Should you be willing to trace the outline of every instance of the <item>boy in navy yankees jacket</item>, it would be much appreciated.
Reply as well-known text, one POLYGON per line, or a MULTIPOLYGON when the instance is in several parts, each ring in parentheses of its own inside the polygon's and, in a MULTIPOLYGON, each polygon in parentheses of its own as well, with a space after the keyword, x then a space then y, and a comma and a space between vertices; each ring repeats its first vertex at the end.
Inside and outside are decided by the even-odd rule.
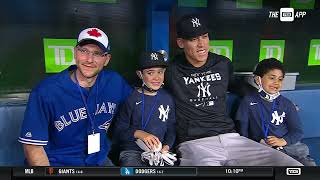
POLYGON ((300 120, 294 104, 286 98, 280 95, 280 90, 282 86, 285 72, 281 62, 274 58, 262 60, 257 66, 254 72, 255 77, 255 81, 259 88, 258 91, 250 95, 244 97, 240 105, 235 119, 238 120, 240 125, 240 134, 261 143, 279 150, 291 156, 306 166, 315 166, 315 162, 309 155, 309 150, 307 146, 299 141, 303 138, 302 124, 300 120))
POLYGON ((147 166, 147 162, 143 162, 141 156, 143 150, 134 142, 138 139, 142 140, 148 148, 153 149, 159 146, 161 141, 162 147, 161 152, 165 153, 171 149, 175 140, 175 110, 174 103, 171 97, 162 87, 164 79, 164 75, 167 65, 166 61, 164 59, 163 55, 158 52, 147 52, 142 55, 139 64, 139 68, 136 72, 139 77, 142 81, 142 87, 137 87, 129 97, 124 105, 120 110, 115 127, 116 134, 119 134, 120 144, 120 151, 121 149, 119 160, 121 166, 147 166))

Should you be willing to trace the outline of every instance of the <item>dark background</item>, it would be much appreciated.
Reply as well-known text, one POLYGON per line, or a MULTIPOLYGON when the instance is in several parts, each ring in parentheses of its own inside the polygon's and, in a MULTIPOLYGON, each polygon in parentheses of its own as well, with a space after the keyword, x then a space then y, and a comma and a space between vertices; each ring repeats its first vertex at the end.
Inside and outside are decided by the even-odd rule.
MULTIPOLYGON (((295 11, 306 11, 304 18, 296 19, 292 22, 281 22, 280 19, 273 19, 269 18, 269 11, 280 11, 280 8, 286 7, 290 7, 290 0, 263 0, 263 5, 261 9, 242 9, 236 8, 236 0, 208 0, 206 8, 178 7, 172 9, 171 24, 184 14, 195 13, 199 13, 206 17, 209 26, 211 30, 209 34, 211 40, 233 40, 233 61, 235 71, 252 71, 254 67, 258 62, 259 58, 260 44, 260 40, 285 40, 284 63, 287 72, 299 72, 300 74, 297 79, 298 83, 320 83, 320 66, 308 66, 308 60, 310 43, 311 39, 320 39, 320 0, 315 0, 315 5, 313 10, 303 9, 304 10, 295 9, 295 11)), ((175 34, 173 33, 175 30, 173 26, 170 30, 171 38, 170 47, 176 49, 175 34)), ((172 52, 172 55, 177 52, 172 52)))
POLYGON ((1 37, 0 60, 0 92, 4 93, 19 92, 28 92, 42 79, 52 74, 45 74, 44 55, 43 38, 76 39, 80 31, 88 27, 98 27, 105 31, 110 38, 112 58, 107 68, 115 70, 122 74, 131 84, 135 79, 135 70, 137 59, 145 48, 145 4, 145 0, 119 0, 114 4, 81 2, 80 0, 19 0, 0 1, 0 31, 1 37))
MULTIPOLYGON (((132 85, 137 79, 135 73, 137 62, 141 52, 146 49, 146 41, 147 21, 146 12, 148 0, 117 0, 116 4, 100 3, 91 3, 78 0, 8 0, 0 2, 0 34, 1 38, 0 53, 0 93, 29 92, 41 80, 51 74, 45 74, 43 38, 76 39, 81 30, 88 27, 97 27, 103 29, 110 38, 112 58, 107 68, 115 70, 122 74, 132 85)), ((302 19, 297 19, 293 22, 282 22, 278 19, 269 19, 269 11, 278 11, 282 7, 289 7, 290 0, 264 0, 262 9, 236 9, 236 0, 207 0, 207 7, 202 8, 186 7, 179 7, 177 1, 171 0, 171 6, 167 9, 170 13, 170 57, 177 53, 175 38, 175 21, 184 14, 195 12, 202 14, 209 19, 210 38, 219 40, 228 39, 233 40, 233 62, 235 71, 251 71, 258 62, 261 39, 285 39, 285 49, 284 64, 288 72, 300 72, 297 81, 300 84, 320 83, 320 66, 307 66, 311 39, 320 39, 320 2, 316 0, 314 10, 305 10, 308 14, 302 19)))

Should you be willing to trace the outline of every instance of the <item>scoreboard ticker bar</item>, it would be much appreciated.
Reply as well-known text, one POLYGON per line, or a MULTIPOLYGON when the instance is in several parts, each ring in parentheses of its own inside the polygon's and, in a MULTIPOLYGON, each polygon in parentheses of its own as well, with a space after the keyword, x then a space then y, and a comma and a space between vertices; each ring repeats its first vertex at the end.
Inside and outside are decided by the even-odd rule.
POLYGON ((194 176, 201 177, 263 177, 274 177, 274 171, 273 167, 18 167, 13 169, 12 173, 14 177, 38 177, 59 176, 64 177, 68 176, 83 177, 116 177, 123 176, 121 177, 130 176, 179 176, 190 177, 194 176))

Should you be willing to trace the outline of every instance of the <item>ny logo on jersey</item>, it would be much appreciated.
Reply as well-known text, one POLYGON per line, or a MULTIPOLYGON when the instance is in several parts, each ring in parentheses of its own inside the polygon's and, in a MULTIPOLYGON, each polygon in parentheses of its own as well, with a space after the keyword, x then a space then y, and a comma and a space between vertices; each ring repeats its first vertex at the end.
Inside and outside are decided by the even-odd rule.
POLYGON ((276 124, 275 125, 280 125, 278 124, 283 123, 283 119, 285 116, 285 112, 281 113, 283 114, 279 116, 277 111, 274 111, 272 114, 272 119, 271 123, 273 123, 274 125, 274 122, 276 124), (276 123, 275 122, 275 120, 276 122, 276 123))
POLYGON ((193 25, 193 27, 197 27, 201 26, 201 25, 198 18, 192 18, 191 22, 193 25))
POLYGON ((208 84, 207 82, 205 86, 204 87, 203 82, 201 82, 201 84, 197 86, 198 90, 198 94, 197 97, 204 97, 211 96, 210 89, 209 91, 210 86, 209 82, 208 84), (202 96, 201 96, 201 92, 202 92, 202 96))
POLYGON ((102 124, 99 126, 99 129, 105 130, 107 132, 109 127, 110 127, 111 122, 112 120, 112 116, 110 119, 106 121, 102 124))
POLYGON ((160 105, 159 109, 158 107, 159 112, 160 116, 159 114, 159 119, 163 119, 162 120, 164 123, 168 118, 168 114, 170 110, 169 106, 167 105, 166 109, 164 109, 163 105, 160 105))
POLYGON ((158 60, 158 55, 155 53, 151 53, 150 57, 151 55, 151 60, 158 60))

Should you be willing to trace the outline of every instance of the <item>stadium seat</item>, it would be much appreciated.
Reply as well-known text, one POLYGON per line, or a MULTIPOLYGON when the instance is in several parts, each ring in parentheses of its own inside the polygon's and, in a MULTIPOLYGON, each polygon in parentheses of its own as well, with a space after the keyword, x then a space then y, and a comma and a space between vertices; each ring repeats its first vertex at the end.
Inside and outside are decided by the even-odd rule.
POLYGON ((1 132, 0 141, 0 166, 24 166, 24 155, 22 145, 17 140, 19 136, 21 124, 23 120, 24 113, 26 105, 26 100, 14 99, 8 98, 10 99, 1 99, 0 104, 0 134, 1 132))
MULTIPOLYGON (((17 140, 19 136, 20 129, 23 118, 26 105, 26 100, 22 99, 11 99, 13 98, 1 99, 0 97, 0 134, 1 132, 0 141, 0 166, 24 166, 24 155, 22 146, 17 140)), ((311 138, 305 138, 301 140, 309 146, 311 156, 315 159, 317 164, 320 165, 320 137, 313 137, 311 138)), ((240 97, 232 93, 228 93, 227 100, 227 112, 229 113, 230 117, 234 118, 236 112, 241 99, 240 97)), ((309 131, 307 128, 303 131, 309 131)), ((113 157, 112 159, 117 159, 117 157, 113 157)), ((302 116, 304 114, 298 113, 302 116)), ((303 117, 300 118, 303 119, 303 117)))

